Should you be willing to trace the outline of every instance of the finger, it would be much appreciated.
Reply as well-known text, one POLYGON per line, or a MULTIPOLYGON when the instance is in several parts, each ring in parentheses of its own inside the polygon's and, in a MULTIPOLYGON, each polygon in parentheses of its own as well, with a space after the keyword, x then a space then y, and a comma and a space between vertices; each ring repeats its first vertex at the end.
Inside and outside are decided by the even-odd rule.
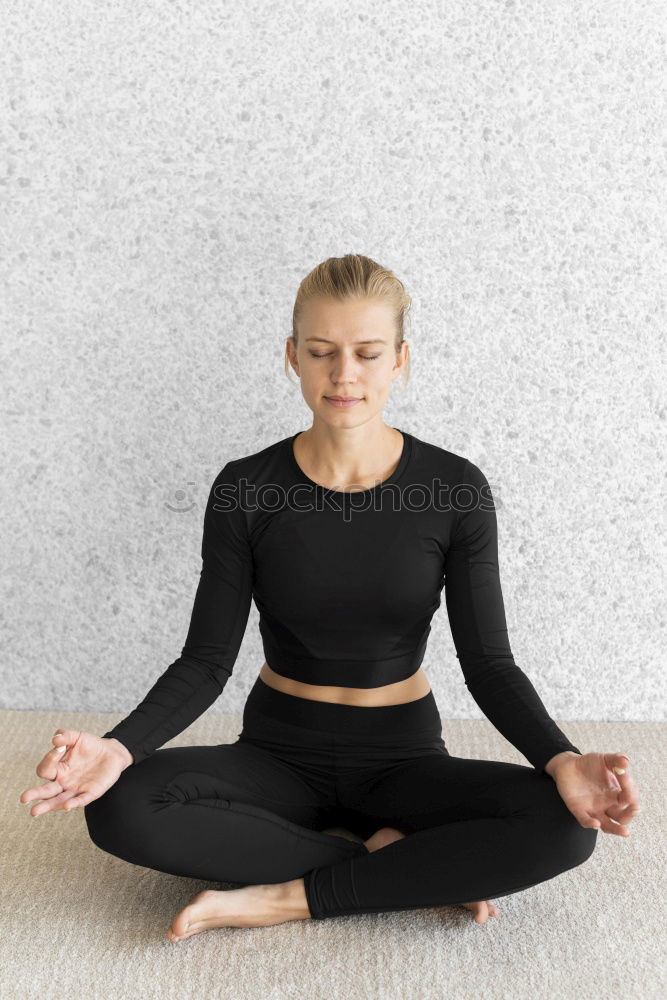
POLYGON ((95 799, 95 795, 91 790, 86 792, 79 792, 74 798, 70 799, 64 807, 64 811, 69 811, 72 809, 85 806, 95 799))
POLYGON ((622 787, 618 779, 613 771, 607 770, 606 773, 607 784, 607 788, 615 792, 621 793, 622 787))
POLYGON ((57 780, 57 769, 58 765, 66 755, 68 748, 65 744, 59 747, 54 747, 47 751, 36 767, 35 772, 39 777, 49 779, 51 782, 57 780))
POLYGON ((71 792, 69 798, 62 807, 64 811, 69 811, 72 809, 84 806, 88 804, 100 796, 103 791, 103 787, 97 782, 94 781, 89 785, 81 787, 75 791, 71 792))
POLYGON ((629 766, 630 760, 628 755, 620 752, 610 753, 605 754, 605 761, 610 768, 617 767, 623 769, 629 766))
POLYGON ((619 780, 623 775, 627 774, 630 764, 629 758, 626 754, 618 753, 604 754, 605 764, 609 771, 615 775, 619 775, 619 780))
POLYGON ((78 794, 78 790, 68 790, 61 793, 48 801, 40 803, 31 810, 31 814, 34 818, 44 813, 61 809, 66 809, 66 803, 78 794))
POLYGON ((619 785, 618 805, 625 808, 638 810, 639 804, 639 793, 631 774, 629 758, 624 754, 614 754, 610 755, 605 755, 605 759, 610 758, 612 771, 615 776, 615 780, 619 785))
POLYGON ((58 781, 52 780, 46 782, 41 786, 31 788, 23 792, 20 797, 21 803, 27 803, 36 799, 49 799, 63 790, 62 786, 58 781))
POLYGON ((51 762, 62 758, 67 753, 74 748, 81 734, 81 731, 64 729, 58 729, 52 737, 53 748, 46 753, 42 763, 51 762))
POLYGON ((617 835, 626 838, 630 837, 630 832, 627 826, 616 823, 605 814, 607 813, 604 813, 595 817, 600 826, 599 827, 603 832, 617 835))
POLYGON ((46 753, 35 769, 35 773, 40 777, 45 778, 56 782, 58 774, 58 766, 66 755, 67 747, 63 746, 60 748, 54 748, 46 753))
POLYGON ((596 829, 599 828, 600 824, 597 818, 591 814, 583 812, 573 812, 573 814, 583 828, 592 828, 596 829))
POLYGON ((624 805, 619 802, 605 810, 606 814, 612 819, 615 819, 617 823, 621 823, 625 826, 633 820, 641 811, 638 805, 631 803, 624 805))
POLYGON ((69 731, 58 731, 52 738, 52 742, 55 746, 45 754, 45 760, 53 761, 54 758, 57 759, 65 755, 71 748, 75 741, 73 733, 68 736, 69 731))
POLYGON ((75 744, 78 740, 82 732, 78 730, 62 729, 57 729, 51 741, 57 746, 64 744, 71 745, 75 744))

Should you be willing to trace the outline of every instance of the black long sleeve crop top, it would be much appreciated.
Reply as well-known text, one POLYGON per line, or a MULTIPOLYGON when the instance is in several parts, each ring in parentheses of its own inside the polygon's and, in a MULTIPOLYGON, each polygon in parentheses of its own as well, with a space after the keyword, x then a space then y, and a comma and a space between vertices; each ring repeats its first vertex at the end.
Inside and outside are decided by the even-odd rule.
POLYGON ((301 471, 292 449, 297 433, 224 466, 211 486, 203 518, 202 564, 187 636, 181 654, 159 678, 140 704, 103 736, 116 738, 129 749, 136 764, 185 729, 217 699, 232 673, 254 598, 266 661, 275 672, 305 683, 368 688, 394 683, 415 674, 424 658, 432 617, 440 605, 443 585, 451 633, 466 685, 477 705, 500 733, 540 771, 554 755, 567 749, 581 754, 550 717, 531 682, 515 663, 509 642, 499 574, 496 510, 485 474, 468 459, 402 431, 404 449, 393 475, 373 488, 354 492, 332 491, 313 482, 301 471))

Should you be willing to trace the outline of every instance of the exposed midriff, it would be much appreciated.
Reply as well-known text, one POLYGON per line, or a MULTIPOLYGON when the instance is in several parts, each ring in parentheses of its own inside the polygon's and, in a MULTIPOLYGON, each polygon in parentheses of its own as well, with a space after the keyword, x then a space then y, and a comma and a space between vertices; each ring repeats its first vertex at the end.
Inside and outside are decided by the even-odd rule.
POLYGON ((387 685, 371 688, 358 688, 317 685, 301 682, 274 672, 265 660, 259 675, 266 684, 284 693, 307 699, 367 707, 398 704, 415 700, 428 694, 431 689, 428 679, 422 667, 406 679, 387 685))

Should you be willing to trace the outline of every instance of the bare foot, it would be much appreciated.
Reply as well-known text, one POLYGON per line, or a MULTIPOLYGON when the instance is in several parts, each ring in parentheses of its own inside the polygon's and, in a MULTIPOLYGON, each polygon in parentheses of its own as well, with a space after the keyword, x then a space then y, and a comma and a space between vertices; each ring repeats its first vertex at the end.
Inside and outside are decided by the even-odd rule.
POLYGON ((475 914, 475 922, 482 924, 485 923, 489 916, 493 917, 497 919, 499 915, 496 906, 488 900, 471 902, 459 904, 468 909, 475 914))
MULTIPOLYGON (((371 853, 407 836, 395 828, 385 827, 380 829, 364 842, 366 847, 371 853)), ((488 900, 459 904, 470 910, 475 916, 475 923, 484 923, 490 916, 497 919, 499 915, 496 906, 488 900)))
POLYGON ((184 940, 204 930, 225 926, 244 927, 264 926, 296 919, 305 919, 310 917, 303 886, 303 878, 289 882, 263 885, 250 885, 231 890, 202 890, 177 915, 168 929, 166 936, 173 942, 184 940))
POLYGON ((395 828, 385 827, 375 832, 368 840, 364 841, 364 844, 371 853, 386 846, 391 843, 404 838, 405 834, 395 828))

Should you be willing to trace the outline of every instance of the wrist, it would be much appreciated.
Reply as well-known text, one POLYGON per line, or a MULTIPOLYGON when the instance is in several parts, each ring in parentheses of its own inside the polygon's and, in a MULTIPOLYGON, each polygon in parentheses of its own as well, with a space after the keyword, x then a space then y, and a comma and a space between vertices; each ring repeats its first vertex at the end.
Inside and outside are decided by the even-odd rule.
POLYGON ((134 763, 134 759, 127 747, 114 737, 107 737, 108 742, 113 746, 115 752, 118 752, 122 757, 124 769, 130 766, 134 763))
POLYGON ((554 778, 558 770, 569 758, 582 756, 579 754, 571 750, 567 750, 558 753, 551 758, 544 767, 544 771, 550 776, 554 778))

